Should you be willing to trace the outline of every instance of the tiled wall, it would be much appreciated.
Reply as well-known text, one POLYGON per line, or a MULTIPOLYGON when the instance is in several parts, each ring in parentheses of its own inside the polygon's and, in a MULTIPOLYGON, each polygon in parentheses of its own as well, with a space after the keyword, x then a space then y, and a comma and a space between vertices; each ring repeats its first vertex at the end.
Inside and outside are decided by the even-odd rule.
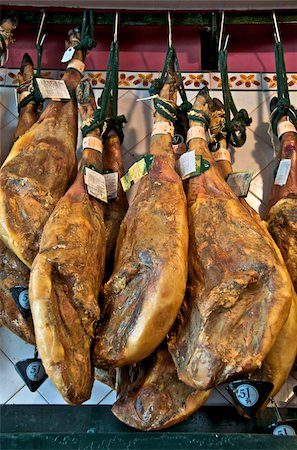
MULTIPOLYGON (((247 199, 254 208, 264 214, 272 182, 273 173, 275 165, 273 144, 277 149, 278 143, 269 135, 269 106, 271 98, 276 95, 276 87, 275 74, 247 73, 229 74, 233 97, 238 109, 246 108, 253 121, 247 132, 247 140, 244 146, 232 152, 234 170, 250 170, 254 172, 254 176, 249 194, 247 199)), ((152 124, 152 100, 136 102, 137 98, 148 96, 147 88, 158 74, 154 73, 146 73, 126 72, 120 74, 119 82, 120 86, 119 95, 119 113, 126 116, 128 123, 125 128, 125 137, 123 145, 123 151, 125 167, 127 170, 135 160, 148 151, 152 124)), ((13 403, 20 404, 61 404, 65 403, 49 379, 40 387, 36 393, 31 393, 14 369, 14 364, 19 360, 33 357, 34 349, 31 345, 23 343, 20 339, 2 327, 0 331, 0 351, 1 379, 0 402, 9 404, 13 403)), ((17 121, 17 109, 15 101, 16 69, 0 69, 0 95, 1 153, 3 160, 7 153, 17 121)), ((210 95, 222 99, 222 94, 220 88, 220 75, 216 73, 192 74, 188 73, 183 75, 189 101, 194 101, 197 89, 206 85, 210 87, 210 95)), ((115 394, 111 389, 96 381, 88 404, 112 404, 115 400, 115 394)), ((95 96, 99 96, 104 84, 105 72, 87 72, 84 76, 90 80, 95 90, 95 96)), ((290 90, 291 103, 297 107, 297 74, 288 74, 288 82, 290 90)), ((292 388, 296 383, 296 379, 290 378, 278 398, 280 405, 291 394, 292 388)), ((226 402, 216 391, 207 404, 220 404, 226 402)), ((58 71, 48 71, 45 76, 55 78, 59 76, 58 71)), ((133 187, 129 195, 133 195, 133 187)))

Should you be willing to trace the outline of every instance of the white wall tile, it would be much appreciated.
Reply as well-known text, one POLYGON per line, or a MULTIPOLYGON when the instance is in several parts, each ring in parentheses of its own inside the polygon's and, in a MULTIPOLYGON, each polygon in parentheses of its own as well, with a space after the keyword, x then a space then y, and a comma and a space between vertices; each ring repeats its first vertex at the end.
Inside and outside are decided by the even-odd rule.
POLYGON ((17 404, 21 405, 26 404, 37 405, 48 404, 48 402, 37 392, 39 391, 33 392, 31 392, 27 386, 24 386, 21 390, 14 395, 7 403, 8 404, 17 404))
POLYGON ((116 399, 116 393, 113 389, 100 403, 100 405, 113 405, 115 403, 116 399))
POLYGON ((0 356, 1 378, 0 400, 0 404, 4 404, 17 392, 23 387, 25 383, 17 373, 13 364, 0 349, 0 356))
POLYGON ((14 364, 21 360, 34 357, 35 346, 32 345, 25 342, 20 338, 5 327, 0 328, 0 341, 2 350, 5 354, 14 364))

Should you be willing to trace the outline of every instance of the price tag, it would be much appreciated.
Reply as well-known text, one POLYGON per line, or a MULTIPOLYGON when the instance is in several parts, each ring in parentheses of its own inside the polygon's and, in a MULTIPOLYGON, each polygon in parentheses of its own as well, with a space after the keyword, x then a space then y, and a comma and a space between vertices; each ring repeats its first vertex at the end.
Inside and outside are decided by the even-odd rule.
POLYGON ((75 52, 75 48, 71 46, 67 49, 66 49, 62 57, 61 62, 67 62, 71 60, 75 52))
POLYGON ((41 359, 37 358, 33 358, 20 361, 15 365, 16 370, 29 388, 31 392, 35 392, 47 378, 47 374, 45 372, 41 359))
POLYGON ((40 93, 44 99, 61 100, 71 100, 71 98, 64 80, 54 80, 50 79, 36 78, 36 80, 40 93))
POLYGON ((154 156, 152 155, 145 155, 145 156, 131 166, 127 173, 120 179, 124 192, 126 192, 131 186, 137 182, 146 175, 149 171, 154 158, 154 156))
POLYGON ((273 388, 273 384, 267 381, 259 380, 239 380, 229 383, 226 389, 229 393, 237 406, 238 406, 251 418, 255 416, 267 398, 273 388))
POLYGON ((184 153, 179 159, 179 171, 180 175, 183 180, 187 178, 188 178, 189 174, 193 172, 195 172, 196 168, 195 154, 195 150, 184 153))
POLYGON ((85 170, 85 174, 84 178, 86 186, 87 186, 87 192, 94 197, 107 203, 107 193, 105 179, 104 175, 101 174, 93 169, 86 167, 85 170))
POLYGON ((230 174, 229 175, 226 181, 234 193, 237 197, 246 197, 248 193, 253 174, 252 172, 234 172, 230 174))
POLYGON ((274 423, 268 426, 266 430, 267 431, 271 434, 275 435, 276 436, 296 436, 297 434, 297 420, 295 419, 286 419, 274 423))
POLYGON ((14 301, 20 312, 23 318, 28 319, 31 315, 28 293, 28 287, 20 286, 16 286, 11 288, 10 287, 10 291, 14 301))
POLYGON ((114 172, 105 174, 104 175, 106 186, 107 196, 108 200, 111 199, 113 199, 117 197, 118 183, 118 174, 117 172, 114 172))
POLYGON ((286 184, 291 168, 291 159, 282 159, 279 164, 278 168, 274 182, 275 185, 283 186, 286 184))

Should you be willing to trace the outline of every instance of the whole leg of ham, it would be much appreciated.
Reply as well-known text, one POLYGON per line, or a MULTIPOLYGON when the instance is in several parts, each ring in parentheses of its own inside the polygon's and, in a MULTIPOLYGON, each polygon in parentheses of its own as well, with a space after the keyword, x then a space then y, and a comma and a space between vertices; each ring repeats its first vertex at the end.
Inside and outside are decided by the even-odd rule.
MULTIPOLYGON (((181 321, 178 332, 169 342, 169 349, 173 357, 180 379, 191 386, 205 390, 243 372, 251 371, 259 367, 272 346, 289 313, 292 295, 290 281, 285 267, 280 261, 273 242, 238 200, 218 172, 205 140, 194 137, 189 144, 190 148, 210 162, 211 168, 199 176, 190 179, 188 193, 188 207, 190 238, 189 253, 189 300, 181 321)), ((194 105, 198 109, 207 108, 204 96, 198 96, 194 105)))
MULTIPOLYGON (((34 258, 38 251, 40 237, 44 226, 59 199, 63 196, 67 188, 69 180, 75 169, 76 162, 77 120, 77 101, 73 99, 67 102, 55 101, 50 101, 48 105, 36 123, 23 135, 16 141, 0 172, 0 236, 7 246, 30 268, 34 258)), ((81 74, 75 69, 67 69, 63 77, 64 80, 70 88, 75 90, 81 78, 81 74)), ((82 50, 75 51, 74 59, 82 60, 82 50)))
MULTIPOLYGON (((274 239, 281 251, 292 279, 296 291, 297 293, 297 201, 297 132, 290 131, 283 133, 280 139, 280 147, 281 145, 280 155, 281 159, 287 159, 291 160, 291 167, 288 178, 285 185, 281 186, 273 184, 268 207, 267 219, 269 230, 274 239)), ((283 122, 287 119, 285 117, 279 122, 283 122)))
POLYGON ((114 172, 118 172, 118 182, 117 197, 109 201, 105 208, 104 219, 106 231, 106 240, 107 238, 106 251, 105 278, 108 279, 112 274, 114 263, 114 257, 117 239, 121 223, 128 209, 128 203, 126 195, 123 190, 119 179, 124 175, 124 171, 121 146, 119 138, 117 134, 113 129, 108 134, 104 144, 103 165, 105 169, 110 169, 114 172))
POLYGON ((165 341, 154 353, 144 360, 136 364, 118 369, 118 398, 112 409, 113 414, 120 420, 126 424, 135 428, 146 431, 163 429, 185 420, 199 408, 207 399, 210 395, 211 391, 198 391, 182 382, 178 379, 176 369, 172 359, 168 351, 165 341))
MULTIPOLYGON (((145 358, 162 342, 172 325, 177 315, 185 293, 187 274, 188 230, 186 206, 186 200, 181 180, 174 169, 175 160, 171 143, 172 139, 170 134, 156 134, 151 139, 150 153, 155 156, 149 174, 140 180, 137 193, 121 225, 117 243, 115 266, 112 276, 104 288, 104 306, 101 320, 98 326, 93 355, 95 365, 115 367, 133 363, 145 358)), ((164 85, 161 97, 169 99, 176 98, 175 82, 164 85)), ((155 122, 166 121, 161 115, 155 114, 155 122)))
MULTIPOLYGON (((250 375, 252 379, 261 379, 269 381, 273 384, 273 388, 268 398, 261 407, 260 414, 266 407, 270 398, 276 395, 279 391, 287 378, 296 358, 297 350, 297 297, 292 286, 292 301, 290 311, 288 317, 280 331, 271 349, 265 358, 260 368, 250 375)), ((212 113, 211 118, 211 123, 210 128, 213 129, 218 126, 218 121, 224 119, 224 107, 218 99, 212 99, 208 98, 207 101, 212 113), (217 111, 221 111, 221 116, 218 116, 217 111)), ((270 236, 264 221, 262 221, 258 213, 248 204, 244 198, 239 198, 240 202, 242 203, 254 219, 262 228, 263 232, 270 236)), ((232 165, 227 161, 217 161, 217 165, 223 177, 226 178, 232 171, 232 165)), ((282 264, 283 258, 277 246, 275 244, 275 250, 282 264)), ((219 144, 226 149, 226 142, 223 137, 219 144)))
MULTIPOLYGON (((0 324, 6 327, 25 341, 32 344, 35 343, 32 318, 30 317, 24 318, 14 302, 10 289, 19 286, 27 288, 29 283, 29 270, 27 266, 23 264, 11 250, 6 247, 4 243, 0 240, 0 324)), ((28 103, 20 108, 18 122, 14 137, 14 141, 24 134, 37 120, 38 116, 37 110, 38 106, 35 101, 28 103)), ((34 74, 33 62, 29 55, 25 52, 21 65, 20 71, 18 74, 19 85, 29 82, 32 78, 34 74)))
MULTIPOLYGON (((95 198, 88 195, 84 183, 84 168, 90 164, 102 170, 102 153, 86 147, 83 152, 79 173, 73 185, 59 201, 44 228, 41 239, 39 252, 33 263, 30 279, 30 301, 38 350, 46 372, 66 401, 73 404, 82 403, 89 398, 94 378, 93 369, 91 363, 90 350, 95 324, 99 318, 98 296, 104 274, 106 240, 103 216, 103 205, 95 198)), ((89 107, 81 110, 89 117, 93 112, 90 101, 89 107)), ((90 131, 90 136, 100 137, 99 130, 90 131)))

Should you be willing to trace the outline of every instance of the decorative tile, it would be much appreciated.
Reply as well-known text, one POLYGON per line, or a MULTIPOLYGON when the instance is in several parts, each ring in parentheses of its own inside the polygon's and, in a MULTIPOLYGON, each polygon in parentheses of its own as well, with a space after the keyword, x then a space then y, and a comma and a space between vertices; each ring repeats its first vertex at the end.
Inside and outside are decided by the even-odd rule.
POLYGON ((289 90, 296 90, 297 92, 297 73, 287 73, 288 83, 289 90))
POLYGON ((210 87, 210 74, 209 72, 205 72, 203 73, 182 73, 183 82, 186 89, 197 90, 197 89, 201 89, 206 86, 210 87))
MULTIPOLYGON (((233 89, 248 90, 257 90, 261 89, 261 73, 229 73, 228 81, 229 83, 229 88, 233 90, 233 89)), ((220 72, 211 72, 210 77, 211 75, 210 84, 211 89, 222 89, 222 84, 220 72)))
POLYGON ((19 71, 19 69, 11 69, 7 68, 5 82, 5 86, 12 86, 17 87, 18 85, 18 79, 17 75, 19 71))
POLYGON ((43 404, 48 404, 48 402, 37 392, 32 392, 27 388, 29 387, 25 386, 11 398, 7 402, 6 404, 17 404, 21 405, 26 404, 38 405, 43 404))
POLYGON ((149 89, 149 88, 152 84, 157 77, 158 79, 158 73, 135 73, 134 75, 135 77, 132 82, 133 87, 136 88, 149 89))
MULTIPOLYGON (((277 81, 276 74, 274 73, 262 73, 262 87, 263 89, 272 90, 277 90, 277 81)), ((296 91, 297 89, 297 74, 295 73, 287 73, 287 81, 289 90, 296 91)))
POLYGON ((7 69, 5 68, 0 68, 0 86, 5 85, 6 75, 7 69))
POLYGON ((106 76, 106 72, 99 72, 89 71, 85 71, 84 73, 83 80, 88 80, 90 83, 93 89, 102 88, 104 87, 105 83, 106 76))
POLYGON ((24 381, 20 378, 16 372, 13 364, 0 349, 0 356, 1 378, 0 400, 0 404, 4 404, 17 392, 24 386, 24 381))
POLYGON ((116 391, 114 390, 112 390, 107 396, 103 398, 103 400, 98 403, 101 405, 113 405, 115 403, 116 399, 116 391))

